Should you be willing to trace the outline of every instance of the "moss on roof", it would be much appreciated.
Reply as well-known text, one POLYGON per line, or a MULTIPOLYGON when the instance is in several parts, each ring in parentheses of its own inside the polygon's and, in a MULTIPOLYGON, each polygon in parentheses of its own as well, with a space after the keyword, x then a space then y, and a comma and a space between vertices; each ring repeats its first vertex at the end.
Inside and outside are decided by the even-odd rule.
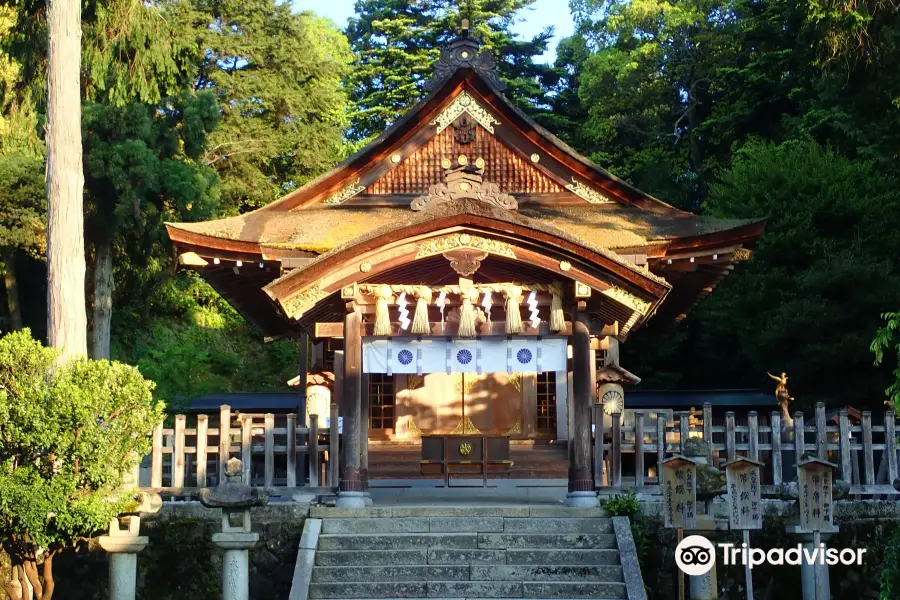
MULTIPOLYGON (((320 253, 339 247, 378 229, 402 226, 436 214, 432 211, 417 214, 405 206, 391 207, 344 206, 314 207, 292 211, 259 211, 236 217, 201 223, 173 223, 176 228, 208 236, 320 253)), ((556 205, 523 204, 518 211, 505 211, 514 216, 527 218, 529 227, 538 223, 566 233, 576 241, 596 248, 615 249, 647 245, 656 242, 729 230, 752 222, 751 220, 721 219, 684 213, 650 211, 619 205, 556 205)))

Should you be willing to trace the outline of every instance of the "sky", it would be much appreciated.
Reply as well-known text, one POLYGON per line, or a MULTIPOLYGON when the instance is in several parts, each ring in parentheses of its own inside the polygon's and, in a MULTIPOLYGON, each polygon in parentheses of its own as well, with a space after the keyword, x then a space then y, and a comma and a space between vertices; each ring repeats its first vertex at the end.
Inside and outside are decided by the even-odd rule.
MULTIPOLYGON (((548 50, 540 59, 544 62, 551 62, 555 61, 556 46, 559 40, 572 34, 574 26, 566 0, 536 0, 532 7, 523 11, 513 30, 524 38, 531 38, 547 26, 553 26, 555 34, 549 45, 548 50)), ((309 10, 331 19, 342 28, 346 25, 348 19, 354 12, 353 7, 356 0, 293 0, 293 6, 296 11, 309 10)))

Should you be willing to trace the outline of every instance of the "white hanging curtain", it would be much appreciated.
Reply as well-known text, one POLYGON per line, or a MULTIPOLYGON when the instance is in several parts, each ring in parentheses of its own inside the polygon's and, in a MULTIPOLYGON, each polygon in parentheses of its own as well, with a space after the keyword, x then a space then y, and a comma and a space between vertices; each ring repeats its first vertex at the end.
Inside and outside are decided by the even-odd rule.
POLYGON ((508 340, 504 338, 464 339, 394 337, 390 338, 363 338, 363 372, 392 374, 399 373, 463 373, 516 372, 539 373, 551 371, 566 371, 567 337, 520 337, 508 340))

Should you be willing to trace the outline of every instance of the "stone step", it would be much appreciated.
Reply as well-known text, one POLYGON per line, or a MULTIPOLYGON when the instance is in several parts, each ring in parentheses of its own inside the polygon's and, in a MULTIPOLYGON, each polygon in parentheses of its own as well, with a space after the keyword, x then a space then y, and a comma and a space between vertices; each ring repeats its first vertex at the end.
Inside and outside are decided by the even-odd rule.
POLYGON ((521 598, 523 593, 523 582, 493 581, 428 581, 427 586, 428 597, 465 598, 477 597, 482 598, 521 598))
MULTIPOLYGON (((508 549, 504 551, 507 565, 545 565, 549 564, 568 565, 620 565, 618 550, 614 549, 508 549)), ((433 562, 430 558, 430 553, 440 551, 429 551, 429 562, 433 562)))
POLYGON ((427 564, 442 565, 440 564, 451 565, 496 564, 506 564, 507 560, 507 550, 458 549, 431 549, 427 551, 427 564))
POLYGON ((503 533, 545 533, 549 534, 564 533, 612 533, 612 520, 604 518, 556 518, 507 518, 503 520, 503 533))
POLYGON ((315 583, 336 582, 372 582, 387 581, 391 582, 410 581, 444 580, 451 581, 470 579, 470 566, 462 566, 405 565, 407 566, 346 566, 328 567, 318 566, 313 569, 311 581, 315 583))
POLYGON ((417 582, 362 582, 340 583, 309 583, 309 599, 332 599, 355 598, 361 599, 388 598, 422 598, 427 596, 426 582, 422 581, 417 582))
MULTIPOLYGON (((435 563, 428 560, 429 552, 444 552, 440 550, 411 549, 409 550, 376 550, 354 551, 327 551, 317 550, 315 557, 315 564, 319 566, 353 566, 382 565, 410 565, 433 564, 468 564, 466 563, 435 563)), ((466 552, 462 550, 447 550, 447 552, 466 552)))
POLYGON ((477 547, 483 549, 616 549, 616 540, 614 534, 565 534, 491 533, 478 533, 477 547))
POLYGON ((486 533, 495 532, 504 532, 504 517, 410 517, 402 519, 398 518, 386 519, 382 518, 338 519, 327 519, 323 521, 323 532, 327 534, 370 533, 426 533, 430 532, 449 533, 482 532, 486 533))
POLYGON ((625 583, 593 582, 522 582, 522 598, 562 598, 573 599, 578 598, 605 599, 628 599, 625 583))
POLYGON ((310 506, 310 518, 332 519, 410 517, 470 517, 485 516, 508 517, 536 517, 549 518, 564 517, 568 518, 609 517, 608 513, 602 508, 576 508, 559 505, 510 506, 401 506, 393 507, 383 506, 354 509, 323 506, 310 506))
POLYGON ((589 566, 551 565, 499 565, 471 566, 469 579, 473 581, 541 581, 564 582, 615 582, 620 583, 624 581, 623 574, 621 566, 589 566))
POLYGON ((478 533, 399 533, 397 534, 327 534, 320 536, 317 549, 329 551, 340 550, 378 550, 448 548, 478 548, 478 533))

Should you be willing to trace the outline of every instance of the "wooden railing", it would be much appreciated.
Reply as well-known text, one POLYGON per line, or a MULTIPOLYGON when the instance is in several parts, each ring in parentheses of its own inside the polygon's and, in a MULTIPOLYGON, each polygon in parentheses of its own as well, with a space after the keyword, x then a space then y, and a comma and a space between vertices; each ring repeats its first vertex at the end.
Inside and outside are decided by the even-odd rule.
POLYGON ((653 411, 634 410, 634 425, 623 425, 620 418, 613 418, 611 427, 604 428, 602 405, 594 405, 594 474, 598 486, 658 492, 657 467, 666 456, 683 451, 685 440, 694 436, 710 441, 714 460, 718 467, 737 456, 743 456, 763 461, 763 493, 776 494, 779 486, 794 479, 796 459, 809 451, 838 465, 837 477, 849 483, 851 495, 897 495, 892 483, 898 477, 897 430, 894 412, 884 411, 881 424, 873 425, 871 412, 863 411, 858 424, 851 424, 847 410, 838 411, 836 424, 827 419, 824 404, 818 403, 811 422, 807 424, 803 412, 795 412, 788 438, 782 437, 782 419, 780 411, 773 411, 767 424, 762 424, 756 411, 746 413, 746 425, 737 425, 735 412, 725 413, 724 425, 713 425, 712 406, 705 403, 699 425, 691 426, 689 412, 675 412, 675 419, 668 419, 663 412, 647 418, 653 411))
POLYGON ((280 414, 232 413, 230 406, 222 406, 216 416, 209 414, 175 414, 173 427, 158 426, 153 433, 148 478, 144 472, 141 481, 144 490, 157 492, 165 496, 195 496, 201 488, 216 486, 225 480, 225 462, 232 457, 240 458, 243 464, 243 481, 289 495, 293 489, 322 493, 334 491, 338 485, 339 441, 337 404, 331 404, 329 427, 317 427, 317 416, 311 414, 309 423, 298 422, 297 414, 280 414))

